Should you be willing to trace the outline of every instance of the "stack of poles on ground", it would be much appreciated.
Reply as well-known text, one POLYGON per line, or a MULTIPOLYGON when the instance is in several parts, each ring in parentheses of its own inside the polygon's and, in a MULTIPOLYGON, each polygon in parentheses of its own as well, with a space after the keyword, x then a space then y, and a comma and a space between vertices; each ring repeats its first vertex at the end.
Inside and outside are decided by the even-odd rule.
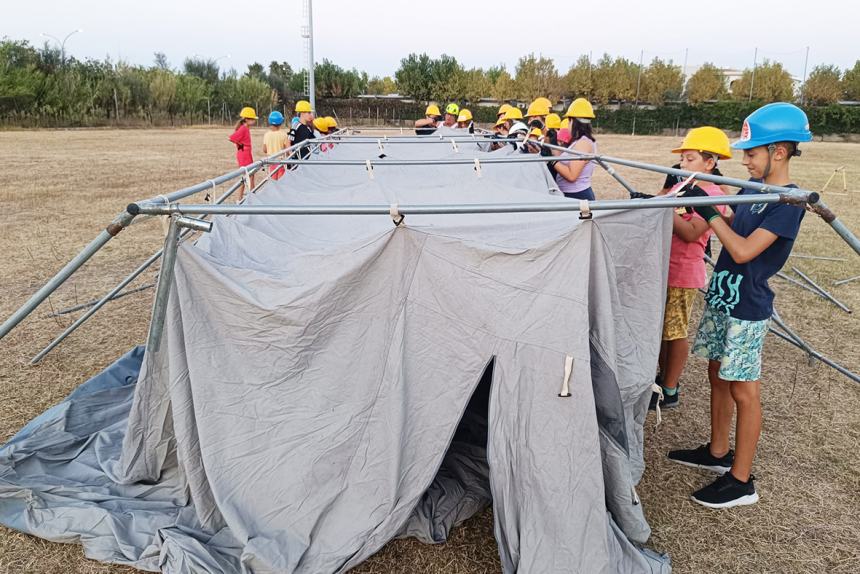
MULTIPOLYGON (((526 213, 575 211, 583 219, 590 219, 592 211, 623 209, 653 209, 753 203, 787 203, 801 205, 821 216, 859 256, 860 241, 821 200, 816 192, 682 170, 597 154, 586 154, 563 147, 537 142, 533 144, 583 160, 593 161, 613 177, 633 197, 642 197, 612 166, 616 165, 759 191, 756 195, 732 195, 709 197, 659 197, 647 200, 638 199, 495 204, 298 206, 294 205, 223 205, 224 201, 250 180, 250 176, 262 169, 267 173, 262 182, 251 191, 256 192, 268 181, 268 165, 299 165, 320 167, 327 165, 354 165, 364 167, 371 179, 375 168, 390 165, 437 165, 474 164, 477 177, 481 177, 481 164, 558 161, 559 155, 529 155, 482 159, 402 160, 371 159, 353 160, 298 159, 298 153, 305 147, 314 148, 324 143, 376 143, 382 150, 387 143, 439 143, 451 145, 456 153, 460 144, 522 142, 512 138, 495 139, 484 129, 475 134, 427 136, 360 136, 361 130, 345 129, 291 146, 274 155, 207 181, 167 194, 130 204, 89 244, 0 326, 0 340, 34 310, 111 239, 141 216, 169 215, 170 221, 164 247, 156 252, 100 299, 57 312, 54 316, 90 308, 30 361, 35 364, 110 301, 156 285, 156 292, 147 343, 149 349, 159 348, 178 244, 196 231, 209 232, 213 224, 205 219, 208 215, 249 214, 276 215, 392 215, 395 208, 400 218, 414 214, 526 213), (156 283, 122 291, 156 261, 164 257, 156 283), (207 193, 211 203, 197 204, 179 204, 180 200, 199 193, 207 193), (213 194, 218 185, 235 181, 227 191, 216 199, 213 194)), ((806 352, 811 360, 818 360, 859 383, 860 377, 816 351, 782 321, 774 311, 772 333, 806 352)), ((850 313, 848 308, 794 267, 805 284, 780 272, 779 276, 815 293, 850 313)), ((841 284, 860 279, 859 275, 834 283, 841 284)))

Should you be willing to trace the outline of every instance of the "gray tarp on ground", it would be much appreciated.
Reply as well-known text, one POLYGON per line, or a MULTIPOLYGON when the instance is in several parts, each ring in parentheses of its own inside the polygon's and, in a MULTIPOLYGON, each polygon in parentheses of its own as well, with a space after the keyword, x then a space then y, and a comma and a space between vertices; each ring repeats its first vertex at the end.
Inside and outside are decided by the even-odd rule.
MULTIPOLYGON (((387 216, 219 217, 210 236, 180 248, 160 352, 146 354, 137 384, 130 369, 105 372, 112 385, 85 385, 77 396, 47 412, 0 452, 0 523, 53 540, 80 540, 91 558, 167 572, 342 572, 360 563, 397 535, 436 540, 487 502, 486 468, 504 572, 668 572, 667 561, 637 547, 650 534, 633 487, 642 473, 642 427, 658 351, 670 223, 669 213, 630 211, 599 214, 581 223, 575 213, 411 216, 397 228, 387 216), (472 394, 492 359, 485 448, 452 440, 472 394), (571 398, 559 398, 567 356, 572 358, 571 398)), ((248 202, 305 204, 478 203, 558 201, 542 164, 483 165, 480 178, 472 165, 425 168, 376 167, 372 180, 364 167, 302 167, 248 202)), ((386 145, 386 157, 498 157, 461 146, 457 152, 443 144, 386 145)), ((319 158, 366 158, 381 151, 374 145, 340 145, 319 158)))

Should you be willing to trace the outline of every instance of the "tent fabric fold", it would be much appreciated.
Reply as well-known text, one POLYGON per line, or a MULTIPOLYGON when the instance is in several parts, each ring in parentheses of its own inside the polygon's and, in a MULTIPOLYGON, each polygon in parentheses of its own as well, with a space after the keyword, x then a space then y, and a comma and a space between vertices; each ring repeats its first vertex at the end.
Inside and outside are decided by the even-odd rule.
MULTIPOLYGON (((410 216, 398 227, 386 216, 234 216, 217 218, 212 233, 180 246, 159 352, 134 350, 28 425, 0 450, 0 524, 50 540, 82 543, 89 558, 163 572, 319 573, 348 571, 397 537, 412 536, 429 543, 443 542, 452 528, 491 504, 503 572, 670 572, 669 558, 643 548, 651 532, 634 489, 644 470, 642 429, 658 354, 672 213, 605 211, 584 222, 571 213, 410 216), (573 362, 569 397, 559 397, 568 356, 573 362)), ((479 175, 472 166, 376 166, 372 180, 361 166, 302 166, 247 199, 249 205, 440 204, 563 201, 542 163, 484 164, 479 175)), ((484 152, 475 144, 392 143, 336 146, 314 159, 499 157, 512 151, 484 152)))

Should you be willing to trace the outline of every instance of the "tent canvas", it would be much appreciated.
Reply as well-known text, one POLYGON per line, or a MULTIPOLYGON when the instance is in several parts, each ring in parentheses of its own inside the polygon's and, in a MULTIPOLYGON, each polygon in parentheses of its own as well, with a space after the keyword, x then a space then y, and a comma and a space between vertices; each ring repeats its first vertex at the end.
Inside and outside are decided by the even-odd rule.
MULTIPOLYGON (((180 247, 160 349, 143 355, 138 349, 31 424, 0 451, 0 523, 50 540, 81 541, 89 557, 163 572, 342 572, 360 563, 396 536, 411 535, 433 542, 492 498, 496 535, 504 572, 668 572, 668 560, 642 548, 650 533, 634 488, 643 471, 642 430, 658 351, 671 217, 663 212, 614 211, 581 222, 572 213, 412 216, 397 227, 385 216, 219 217, 211 234, 180 247), (485 373, 486 407, 473 413, 466 410, 485 373), (483 427, 487 438, 484 446, 452 439, 483 427), (558 397, 570 364, 570 397, 558 397)), ((560 201, 542 164, 484 165, 480 178, 472 166, 382 167, 370 174, 356 167, 301 167, 248 200, 249 204, 464 203, 560 201)), ((448 150, 432 144, 385 147, 387 157, 489 157, 475 146, 448 150)), ((378 145, 335 146, 325 158, 379 156, 378 145)))

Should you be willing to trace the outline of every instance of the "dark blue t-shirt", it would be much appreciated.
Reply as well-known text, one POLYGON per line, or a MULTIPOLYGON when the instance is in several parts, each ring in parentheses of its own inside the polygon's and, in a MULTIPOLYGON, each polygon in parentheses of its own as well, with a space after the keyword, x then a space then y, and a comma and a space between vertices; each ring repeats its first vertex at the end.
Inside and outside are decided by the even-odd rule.
MULTIPOLYGON (((772 315, 774 294, 769 287, 768 280, 782 268, 788 258, 805 212, 803 208, 782 203, 734 205, 735 213, 731 228, 736 233, 747 238, 759 227, 778 235, 774 243, 748 263, 738 264, 732 258, 727 249, 723 248, 714 270, 706 297, 708 304, 717 310, 727 313, 732 317, 743 320, 754 321, 769 319, 772 315)), ((737 195, 747 195, 760 193, 750 189, 742 189, 737 195)))

